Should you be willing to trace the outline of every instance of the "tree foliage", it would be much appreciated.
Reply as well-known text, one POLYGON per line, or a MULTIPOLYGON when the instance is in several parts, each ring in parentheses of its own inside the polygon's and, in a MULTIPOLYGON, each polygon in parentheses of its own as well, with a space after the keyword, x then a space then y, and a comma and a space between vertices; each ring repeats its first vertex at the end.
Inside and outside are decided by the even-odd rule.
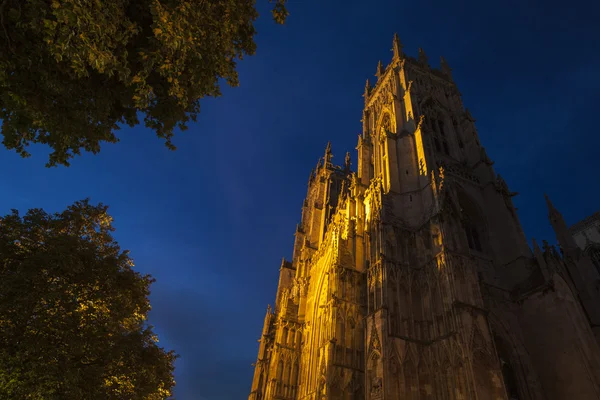
POLYGON ((0 399, 60 400, 130 400, 161 400, 168 397, 174 384, 173 371, 174 354, 158 347, 156 337, 145 321, 150 308, 148 297, 152 277, 140 275, 132 269, 133 264, 126 251, 122 251, 112 237, 111 218, 102 204, 93 207, 86 199, 68 207, 64 212, 51 215, 40 209, 31 209, 22 218, 16 210, 0 219, 0 399))
MULTIPOLYGON (((115 143, 119 123, 133 126, 139 123, 138 116, 143 114, 145 125, 166 141, 167 147, 174 149, 171 139, 176 128, 185 129, 188 122, 195 119, 199 111, 199 100, 204 96, 220 96, 219 80, 223 79, 231 86, 239 85, 235 62, 256 51, 254 22, 258 16, 253 0, 0 0, 0 116, 2 123, 3 144, 23 156, 29 156, 26 147, 31 143, 41 143, 53 148, 47 166, 69 165, 69 159, 83 151, 98 153, 102 141, 115 143)), ((277 23, 283 23, 287 15, 283 0, 269 0, 274 2, 273 16, 277 23)))

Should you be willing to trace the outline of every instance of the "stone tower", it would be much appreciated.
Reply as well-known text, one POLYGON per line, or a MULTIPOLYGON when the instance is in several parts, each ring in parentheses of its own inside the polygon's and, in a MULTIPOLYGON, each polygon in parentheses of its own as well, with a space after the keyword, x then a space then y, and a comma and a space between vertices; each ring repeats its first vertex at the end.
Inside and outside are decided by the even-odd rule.
POLYGON ((330 145, 311 173, 291 262, 283 259, 274 309, 267 309, 249 400, 401 400, 600 399, 600 350, 595 334, 600 326, 599 276, 589 258, 575 245, 561 216, 548 199, 549 215, 561 247, 560 251, 545 243, 542 250, 535 243, 532 253, 523 232, 506 183, 494 171, 493 164, 480 144, 472 115, 464 107, 448 65, 442 57, 440 70, 431 68, 422 49, 416 59, 404 54, 398 36, 394 36, 392 63, 377 66, 375 85, 366 84, 364 95, 363 130, 358 139, 357 172, 352 172, 349 153, 343 166, 333 165, 330 145))

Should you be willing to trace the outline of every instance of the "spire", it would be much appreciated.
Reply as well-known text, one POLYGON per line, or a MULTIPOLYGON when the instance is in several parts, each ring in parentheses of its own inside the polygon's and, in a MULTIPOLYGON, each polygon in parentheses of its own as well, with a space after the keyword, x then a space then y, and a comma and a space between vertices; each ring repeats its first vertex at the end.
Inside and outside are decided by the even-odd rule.
POLYGON ((331 161, 333 157, 331 147, 331 143, 329 140, 328 142, 325 153, 324 162, 325 166, 331 166, 331 161))
POLYGON ((395 60, 400 59, 400 58, 403 54, 403 46, 401 42, 397 33, 395 33, 393 39, 393 49, 392 47, 393 53, 393 59, 395 60))
POLYGON ((441 70, 444 74, 448 76, 448 78, 452 79, 452 70, 443 56, 441 56, 440 59, 441 70))
POLYGON ((418 49, 419 54, 418 57, 418 61, 426 66, 428 65, 428 59, 423 49, 421 48, 418 49))
POLYGON ((350 171, 351 163, 351 159, 350 152, 347 152, 345 158, 345 168, 346 172, 348 172, 350 171))
POLYGON ((557 240, 559 244, 566 253, 570 250, 577 249, 577 246, 573 238, 561 213, 555 208, 550 199, 548 195, 545 192, 544 195, 549 212, 548 216, 552 226, 555 232, 557 240))
POLYGON ((385 70, 381 61, 381 60, 378 62, 377 71, 375 75, 379 80, 383 75, 385 71, 385 70))
POLYGON ((372 89, 369 79, 366 80, 366 82, 363 97, 365 98, 365 102, 367 101, 370 94, 371 89, 372 89))

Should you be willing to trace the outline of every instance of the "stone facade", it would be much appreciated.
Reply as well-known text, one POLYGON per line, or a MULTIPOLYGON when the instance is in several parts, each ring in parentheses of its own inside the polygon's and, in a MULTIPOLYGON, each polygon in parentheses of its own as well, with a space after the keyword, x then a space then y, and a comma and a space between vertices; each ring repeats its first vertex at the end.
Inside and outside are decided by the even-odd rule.
POLYGON ((598 271, 600 271, 600 212, 596 212, 596 213, 573 225, 570 229, 572 235, 578 247, 586 253, 591 259, 598 271))
POLYGON ((561 215, 547 199, 549 215, 561 247, 529 247, 512 202, 513 195, 480 144, 472 115, 465 109, 447 63, 442 59, 440 70, 431 68, 422 49, 417 59, 404 55, 399 39, 394 37, 392 62, 386 67, 378 64, 376 85, 367 84, 364 92, 363 132, 359 135, 357 171, 352 171, 349 153, 343 166, 333 165, 330 145, 309 178, 301 219, 296 231, 292 261, 282 261, 275 305, 267 309, 249 400, 318 400, 535 399, 600 399, 600 348, 598 342, 600 322, 599 274, 589 257, 576 244, 561 215))

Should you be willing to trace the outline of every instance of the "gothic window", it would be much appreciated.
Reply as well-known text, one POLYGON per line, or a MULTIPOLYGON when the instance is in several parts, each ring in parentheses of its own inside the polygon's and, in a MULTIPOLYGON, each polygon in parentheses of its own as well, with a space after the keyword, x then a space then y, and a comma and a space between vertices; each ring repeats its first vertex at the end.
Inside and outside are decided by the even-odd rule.
POLYGON ((588 256, 591 258, 592 262, 597 269, 600 274, 600 246, 596 245, 595 246, 591 246, 587 251, 588 256))
POLYGON ((467 242, 469 249, 474 250, 479 252, 483 252, 483 244, 482 235, 484 227, 484 219, 470 199, 461 192, 459 201, 461 209, 461 222, 463 230, 466 236, 467 242))
POLYGON ((291 379, 292 377, 292 384, 296 385, 297 384, 298 374, 298 361, 294 362, 292 372, 291 379))
POLYGON ((281 390, 283 370, 283 361, 281 360, 278 362, 276 374, 277 380, 277 391, 280 392, 281 390))
POLYGON ((285 368, 284 376, 283 377, 283 381, 286 385, 290 383, 291 369, 292 367, 290 363, 288 361, 287 364, 285 368))
POLYGON ((450 155, 449 147, 448 144, 447 137, 443 120, 439 119, 437 121, 438 131, 441 137, 443 149, 444 154, 449 155, 450 155))
POLYGON ((475 250, 481 252, 482 250, 481 244, 478 231, 476 226, 468 219, 463 219, 463 229, 466 233, 468 245, 470 249, 475 250))
POLYGON ((296 392, 298 380, 298 363, 297 361, 293 363, 293 365, 291 377, 291 384, 292 386, 291 397, 295 398, 296 396, 296 392))

